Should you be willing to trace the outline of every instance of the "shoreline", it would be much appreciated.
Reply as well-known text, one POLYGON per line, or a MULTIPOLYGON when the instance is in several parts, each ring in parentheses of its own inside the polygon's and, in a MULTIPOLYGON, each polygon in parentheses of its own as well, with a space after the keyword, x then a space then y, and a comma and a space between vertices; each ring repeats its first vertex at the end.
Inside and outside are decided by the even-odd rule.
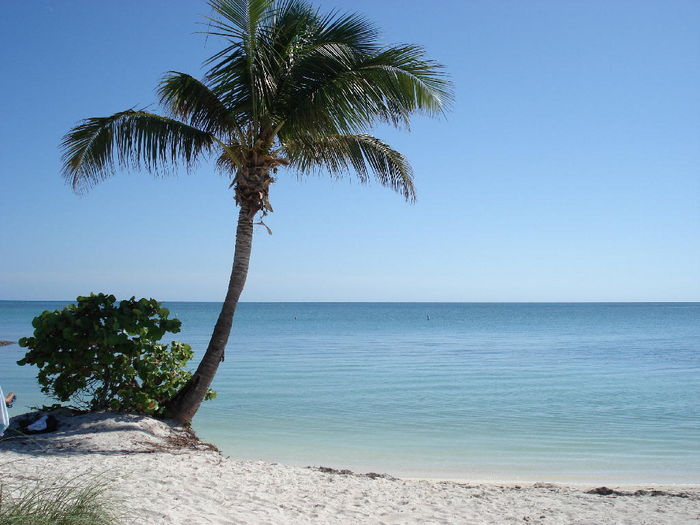
POLYGON ((322 467, 297 467, 272 462, 240 460, 225 456, 211 445, 199 441, 195 434, 148 417, 100 413, 65 418, 56 432, 0 441, 0 477, 10 495, 29 483, 52 484, 67 475, 82 478, 102 475, 108 480, 110 492, 125 505, 126 522, 152 525, 204 523, 227 524, 293 524, 322 523, 445 524, 466 523, 502 525, 520 522, 557 524, 606 525, 625 523, 681 525, 695 523, 700 515, 700 485, 679 486, 643 485, 608 485, 613 492, 590 493, 590 487, 553 483, 508 483, 398 478, 384 474, 365 474, 322 467))
POLYGON ((632 474, 616 474, 615 469, 609 469, 597 476, 590 469, 579 473, 558 469, 556 474, 540 468, 534 475, 526 473, 522 467, 509 473, 500 468, 498 472, 484 468, 482 464, 468 471, 430 469, 422 466, 417 466, 409 460, 406 464, 397 466, 396 458, 384 463, 373 454, 374 461, 366 460, 339 458, 324 452, 322 459, 308 459, 309 454, 304 455, 302 459, 293 458, 288 454, 275 454, 276 448, 268 456, 263 449, 258 456, 247 450, 240 454, 236 453, 235 446, 215 436, 206 436, 204 439, 221 447, 222 453, 241 460, 256 461, 260 460, 303 468, 311 466, 321 466, 339 470, 349 470, 355 472, 379 472, 386 473, 394 477, 407 480, 505 485, 531 485, 539 483, 547 483, 575 487, 592 488, 603 485, 632 488, 657 487, 691 487, 700 486, 700 475, 696 476, 697 480, 688 475, 669 477, 666 471, 658 471, 658 477, 653 469, 644 470, 649 473, 643 477, 632 474))

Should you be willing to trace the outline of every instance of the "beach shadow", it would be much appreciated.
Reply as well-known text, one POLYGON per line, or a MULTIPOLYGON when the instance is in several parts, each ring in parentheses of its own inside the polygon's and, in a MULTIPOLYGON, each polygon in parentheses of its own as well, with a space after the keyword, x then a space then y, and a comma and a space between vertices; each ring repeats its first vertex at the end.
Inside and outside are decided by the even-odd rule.
POLYGON ((0 438, 0 458, 4 452, 33 456, 124 455, 157 453, 176 450, 198 441, 193 433, 165 421, 157 421, 142 416, 108 413, 82 415, 59 419, 59 428, 52 432, 41 434, 26 434, 21 432, 18 427, 8 429, 4 438, 0 438), (162 424, 157 430, 156 423, 162 423, 169 427, 170 434, 164 431, 162 424))

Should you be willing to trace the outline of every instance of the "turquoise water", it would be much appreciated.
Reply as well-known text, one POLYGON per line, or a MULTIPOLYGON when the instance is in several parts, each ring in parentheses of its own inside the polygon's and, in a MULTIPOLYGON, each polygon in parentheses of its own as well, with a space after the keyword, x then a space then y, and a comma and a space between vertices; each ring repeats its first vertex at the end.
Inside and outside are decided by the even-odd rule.
MULTIPOLYGON (((199 434, 233 457, 391 473, 395 475, 482 480, 524 480, 608 483, 700 483, 700 303, 614 304, 247 303, 240 305, 227 355, 214 385, 220 397, 205 404, 194 424, 199 434)), ((20 395, 14 414, 42 401, 31 368, 15 366, 23 351, 15 345, 0 349, 0 383, 20 395)), ((183 331, 175 338, 190 343, 199 353, 205 348, 219 308, 215 303, 168 303, 172 313, 183 321, 183 331)), ((62 303, 0 302, 0 339, 16 339, 31 332, 31 318, 45 309, 57 309, 62 303)))

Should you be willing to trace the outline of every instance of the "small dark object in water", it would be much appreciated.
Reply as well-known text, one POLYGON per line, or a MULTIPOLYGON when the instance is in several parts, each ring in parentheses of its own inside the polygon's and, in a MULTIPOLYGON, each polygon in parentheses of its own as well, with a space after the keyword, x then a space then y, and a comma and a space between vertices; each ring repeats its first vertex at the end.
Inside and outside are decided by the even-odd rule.
POLYGON ((10 345, 15 343, 12 341, 4 340, 0 340, 0 346, 5 346, 10 345))

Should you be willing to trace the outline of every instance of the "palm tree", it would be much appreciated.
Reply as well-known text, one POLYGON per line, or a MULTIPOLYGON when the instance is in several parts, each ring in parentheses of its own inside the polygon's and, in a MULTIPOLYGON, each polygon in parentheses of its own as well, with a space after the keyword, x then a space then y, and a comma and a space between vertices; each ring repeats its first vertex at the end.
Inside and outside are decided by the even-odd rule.
POLYGON ((76 191, 84 190, 122 168, 160 173, 179 163, 190 169, 200 158, 216 156, 218 169, 229 176, 239 209, 233 266, 225 299, 206 351, 190 382, 169 403, 170 414, 182 424, 189 424, 205 396, 224 354, 236 307, 247 277, 255 217, 272 211, 268 194, 278 168, 285 167, 301 175, 320 170, 335 176, 353 172, 363 184, 373 177, 381 184, 399 192, 408 202, 416 199, 411 168, 403 155, 367 132, 378 122, 407 128, 411 114, 441 115, 451 99, 451 88, 440 65, 426 58, 423 48, 413 45, 381 46, 377 29, 360 15, 332 13, 325 16, 305 0, 209 0, 214 16, 208 19, 208 34, 225 38, 226 47, 205 62, 206 71, 202 81, 180 72, 167 72, 157 90, 165 115, 132 108, 106 117, 86 118, 66 134, 62 143, 65 177, 76 191))

